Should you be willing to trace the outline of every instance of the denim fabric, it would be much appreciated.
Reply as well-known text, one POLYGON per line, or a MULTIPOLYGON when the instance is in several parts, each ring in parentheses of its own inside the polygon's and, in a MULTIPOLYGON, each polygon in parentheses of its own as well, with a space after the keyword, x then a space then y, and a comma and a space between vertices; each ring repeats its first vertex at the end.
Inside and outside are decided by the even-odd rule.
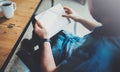
POLYGON ((56 65, 58 65, 63 61, 68 58, 71 57, 72 53, 72 51, 73 53, 75 49, 76 51, 76 47, 77 48, 81 45, 82 45, 83 42, 84 44, 85 38, 81 38, 69 33, 65 31, 62 31, 60 32, 51 39, 51 43, 53 55, 56 63, 56 65))
POLYGON ((64 57, 64 59, 62 59, 58 66, 58 72, 120 72, 120 55, 119 57, 120 53, 120 37, 117 33, 117 36, 114 35, 109 33, 104 34, 100 31, 106 31, 104 30, 98 30, 96 31, 95 29, 95 31, 88 35, 82 38, 79 38, 72 35, 70 35, 70 38, 64 48, 65 48, 65 52, 64 51, 63 54, 65 53, 64 57), (79 42, 81 43, 78 43, 79 42))

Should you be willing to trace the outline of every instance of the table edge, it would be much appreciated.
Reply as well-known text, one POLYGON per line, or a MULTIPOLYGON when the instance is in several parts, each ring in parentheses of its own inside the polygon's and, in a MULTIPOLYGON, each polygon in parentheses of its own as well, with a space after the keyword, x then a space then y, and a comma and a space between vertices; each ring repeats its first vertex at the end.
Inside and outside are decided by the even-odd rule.
POLYGON ((36 12, 41 4, 43 0, 40 0, 40 1, 37 6, 35 10, 29 20, 23 31, 18 39, 10 53, 2 66, 0 70, 0 72, 4 72, 5 69, 10 61, 10 60, 12 57, 20 42, 26 31, 30 24, 30 23, 34 18, 36 12))

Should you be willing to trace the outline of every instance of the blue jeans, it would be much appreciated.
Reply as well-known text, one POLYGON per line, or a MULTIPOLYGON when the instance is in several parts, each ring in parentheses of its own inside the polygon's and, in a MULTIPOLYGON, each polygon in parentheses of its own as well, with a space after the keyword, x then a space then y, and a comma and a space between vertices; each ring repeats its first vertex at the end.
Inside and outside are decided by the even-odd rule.
POLYGON ((60 32, 51 39, 51 45, 54 58, 56 65, 60 64, 63 60, 71 56, 72 52, 75 48, 79 48, 77 47, 81 45, 81 38, 71 34, 65 31, 62 31, 60 32))

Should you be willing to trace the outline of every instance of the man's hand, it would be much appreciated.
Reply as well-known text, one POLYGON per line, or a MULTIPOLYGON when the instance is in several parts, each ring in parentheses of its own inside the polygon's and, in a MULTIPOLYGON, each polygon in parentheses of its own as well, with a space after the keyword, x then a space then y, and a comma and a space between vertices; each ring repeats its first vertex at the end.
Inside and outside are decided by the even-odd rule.
MULTIPOLYGON (((40 61, 41 72, 54 72, 56 69, 57 68, 52 54, 51 46, 49 42, 44 42, 43 45, 42 52, 41 56, 42 54, 41 58, 42 57, 40 61)), ((48 33, 44 27, 42 26, 43 25, 38 22, 37 23, 36 21, 34 30, 37 35, 42 39, 48 38, 48 33)))
POLYGON ((65 7, 64 6, 65 11, 67 14, 66 15, 62 15, 63 17, 70 18, 77 22, 78 22, 84 26, 88 29, 92 31, 93 30, 97 27, 101 26, 101 24, 100 23, 91 21, 86 19, 81 16, 77 16, 77 15, 72 9, 65 7))
POLYGON ((78 18, 77 15, 72 9, 65 7, 64 8, 64 9, 66 13, 66 15, 61 15, 64 17, 73 19, 74 21, 78 21, 79 20, 79 16, 78 18))
POLYGON ((36 21, 34 30, 37 35, 42 39, 48 38, 48 33, 44 27, 43 28, 42 24, 39 23, 41 22, 37 22, 36 21))

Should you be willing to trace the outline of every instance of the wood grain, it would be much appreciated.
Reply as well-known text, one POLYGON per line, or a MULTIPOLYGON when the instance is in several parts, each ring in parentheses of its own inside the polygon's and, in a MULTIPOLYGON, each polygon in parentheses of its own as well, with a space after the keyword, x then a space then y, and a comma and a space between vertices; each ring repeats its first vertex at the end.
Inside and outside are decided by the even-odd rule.
MULTIPOLYGON (((17 4, 17 9, 16 9, 14 17, 10 19, 7 19, 3 17, 0 17, 0 68, 1 68, 7 58, 16 42, 18 39, 22 32, 29 20, 37 6, 40 1, 41 0, 11 0, 17 4)), ((1 15, 2 13, 0 12, 0 16, 3 16, 1 15)))

